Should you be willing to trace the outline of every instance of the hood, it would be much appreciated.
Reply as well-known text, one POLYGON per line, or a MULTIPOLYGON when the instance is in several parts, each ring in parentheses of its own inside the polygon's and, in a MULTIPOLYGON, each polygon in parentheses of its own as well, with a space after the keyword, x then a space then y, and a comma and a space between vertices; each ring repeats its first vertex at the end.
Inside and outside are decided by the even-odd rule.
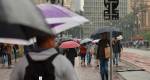
POLYGON ((44 60, 48 58, 54 54, 58 53, 57 52, 56 49, 52 48, 50 49, 44 50, 40 52, 30 52, 29 54, 33 60, 44 60))

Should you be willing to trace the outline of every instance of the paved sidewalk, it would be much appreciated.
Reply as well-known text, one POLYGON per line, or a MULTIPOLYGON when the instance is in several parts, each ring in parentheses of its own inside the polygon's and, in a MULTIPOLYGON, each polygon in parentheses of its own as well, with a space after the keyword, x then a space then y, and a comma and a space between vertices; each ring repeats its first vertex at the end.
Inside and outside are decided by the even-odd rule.
POLYGON ((7 64, 3 67, 2 68, 2 64, 0 64, 0 80, 9 80, 10 75, 12 71, 12 68, 9 69, 7 66, 7 64))
POLYGON ((120 67, 120 71, 118 73, 124 78, 126 79, 124 80, 150 80, 150 71, 149 73, 150 69, 150 61, 149 63, 150 59, 150 51, 141 50, 135 49, 125 48, 123 53, 122 54, 122 58, 123 62, 121 63, 122 67, 120 67), (143 69, 145 70, 147 71, 143 71, 143 69))
MULTIPOLYGON (((79 78, 79 80, 101 80, 99 71, 96 67, 95 69, 94 62, 94 58, 92 61, 92 65, 94 66, 88 67, 81 67, 81 65, 79 63, 79 58, 76 58, 76 64, 75 69, 79 78)), ((10 74, 12 70, 12 69, 5 68, 0 68, 0 78, 2 78, 0 80, 2 79, 3 80, 9 80, 10 74)), ((113 79, 114 80, 123 80, 118 78, 118 74, 114 73, 113 76, 114 74, 113 79)), ((0 67, 3 65, 1 64, 0 64, 0 67)))
MULTIPOLYGON (((79 75, 79 80, 101 80, 100 71, 98 68, 95 68, 96 65, 94 63, 94 59, 92 59, 92 66, 91 67, 85 66, 87 67, 81 67, 81 65, 79 63, 79 58, 80 57, 76 58, 76 64, 75 68, 77 72, 78 77, 79 75)), ((113 76, 113 80, 125 80, 123 78, 114 71, 113 76)))
POLYGON ((124 49, 124 52, 122 54, 122 59, 135 65, 144 69, 149 72, 150 72, 150 51, 141 50, 135 49, 124 49))
MULTIPOLYGON (((87 67, 81 67, 80 62, 79 63, 80 59, 78 56, 76 59, 76 63, 75 67, 77 74, 79 78, 79 80, 101 80, 99 72, 100 71, 93 66, 89 67, 85 66, 87 67)), ((92 65, 94 65, 94 61, 92 59, 92 65)))

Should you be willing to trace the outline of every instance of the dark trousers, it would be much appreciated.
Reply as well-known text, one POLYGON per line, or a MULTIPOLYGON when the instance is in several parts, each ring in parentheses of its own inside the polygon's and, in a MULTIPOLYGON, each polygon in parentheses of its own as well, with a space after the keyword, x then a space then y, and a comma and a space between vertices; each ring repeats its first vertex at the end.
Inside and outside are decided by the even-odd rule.
POLYGON ((119 61, 119 53, 114 53, 113 58, 113 63, 114 65, 118 65, 119 61))
POLYGON ((7 54, 8 58, 8 66, 10 66, 12 64, 11 59, 11 55, 9 54, 7 54))
POLYGON ((19 53, 16 53, 18 52, 14 53, 15 63, 17 60, 17 54, 19 53))
POLYGON ((100 72, 102 80, 108 80, 108 60, 106 59, 100 59, 100 72))
POLYGON ((6 62, 6 54, 2 54, 2 64, 5 64, 6 62))

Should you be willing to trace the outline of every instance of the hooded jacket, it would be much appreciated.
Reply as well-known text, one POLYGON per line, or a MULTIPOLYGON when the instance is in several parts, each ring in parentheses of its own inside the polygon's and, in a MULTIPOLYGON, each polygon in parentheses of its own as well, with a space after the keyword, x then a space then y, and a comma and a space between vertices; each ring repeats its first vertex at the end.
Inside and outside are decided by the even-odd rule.
MULTIPOLYGON (((56 56, 54 60, 52 62, 53 66, 54 64, 55 70, 55 76, 56 80, 78 80, 78 78, 74 69, 72 65, 68 59, 62 55, 57 55, 59 56, 56 56)), ((11 80, 23 80, 24 78, 25 73, 25 69, 28 65, 28 63, 26 58, 24 55, 24 57, 20 59, 20 61, 16 66, 12 72, 10 79, 11 80)), ((57 53, 57 51, 56 50, 52 48, 53 49, 49 49, 39 52, 30 52, 29 54, 33 60, 37 61, 40 60, 44 60, 57 53)))

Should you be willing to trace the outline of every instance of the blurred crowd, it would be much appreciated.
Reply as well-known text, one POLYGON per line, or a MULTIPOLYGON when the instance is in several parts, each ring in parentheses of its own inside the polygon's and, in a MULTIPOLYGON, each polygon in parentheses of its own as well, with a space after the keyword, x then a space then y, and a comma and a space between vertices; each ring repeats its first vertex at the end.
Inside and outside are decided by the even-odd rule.
POLYGON ((17 60, 19 53, 19 46, 17 45, 1 44, 0 47, 0 54, 1 58, 0 56, 1 60, 0 60, 3 65, 1 66, 4 67, 5 67, 5 64, 8 63, 8 68, 11 68, 12 63, 12 59, 14 59, 14 62, 17 62, 17 60))
POLYGON ((126 41, 122 43, 124 47, 128 47, 139 48, 149 48, 150 46, 150 45, 149 41, 145 40, 135 40, 133 41, 126 41))

